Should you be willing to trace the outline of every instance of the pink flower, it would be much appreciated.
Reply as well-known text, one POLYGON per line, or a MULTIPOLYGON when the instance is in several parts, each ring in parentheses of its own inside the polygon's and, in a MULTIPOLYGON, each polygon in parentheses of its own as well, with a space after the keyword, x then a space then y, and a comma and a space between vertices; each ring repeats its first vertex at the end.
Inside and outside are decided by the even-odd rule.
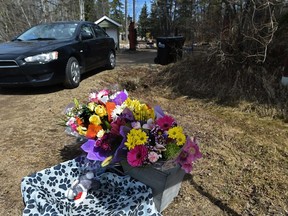
POLYGON ((66 123, 67 126, 71 127, 72 131, 78 131, 76 130, 78 126, 76 123, 76 119, 73 117, 71 117, 66 123))
POLYGON ((194 161, 197 159, 201 158, 202 156, 201 152, 199 151, 199 147, 197 144, 197 143, 196 139, 193 139, 193 142, 191 139, 187 139, 187 141, 185 145, 182 149, 179 155, 176 159, 176 162, 179 163, 182 168, 183 169, 184 169, 186 173, 190 173, 192 170, 193 166, 192 166, 194 161))
POLYGON ((133 167, 137 167, 142 166, 144 162, 147 158, 148 151, 147 148, 143 145, 137 145, 131 150, 127 153, 127 160, 129 164, 133 167))
POLYGON ((173 124, 175 121, 173 117, 166 115, 165 116, 160 118, 156 120, 156 124, 158 124, 161 129, 165 131, 166 131, 171 128, 173 124))
POLYGON ((100 102, 106 103, 108 100, 109 91, 107 90, 102 90, 98 92, 97 97, 97 101, 102 101, 100 102))
POLYGON ((124 125, 125 125, 126 122, 124 122, 126 121, 120 118, 117 118, 115 121, 111 122, 111 128, 110 130, 111 134, 118 135, 120 135, 120 127, 124 125))
POLYGON ((176 159, 176 162, 180 164, 181 168, 185 170, 184 171, 187 173, 190 173, 192 170, 192 166, 193 160, 191 159, 193 159, 189 153, 190 152, 188 152, 184 150, 182 150, 179 155, 176 159))
POLYGON ((156 152, 151 152, 148 154, 148 158, 151 163, 155 163, 157 160, 158 162, 159 156, 156 152))
POLYGON ((71 126, 71 125, 75 124, 76 120, 74 117, 73 117, 69 118, 69 119, 66 123, 67 126, 71 126))
POLYGON ((77 131, 77 126, 78 128, 77 124, 74 123, 69 126, 74 130, 72 131, 77 131))
POLYGON ((90 102, 94 102, 99 103, 99 102, 106 103, 108 100, 109 91, 107 90, 102 90, 97 93, 95 92, 90 93, 89 96, 89 100, 90 102))
POLYGON ((89 95, 89 102, 96 102, 97 100, 97 93, 93 92, 92 91, 89 95))
POLYGON ((194 160, 199 159, 203 156, 202 155, 199 149, 199 146, 198 146, 196 138, 195 138, 192 140, 188 138, 186 143, 183 148, 183 150, 187 151, 192 158, 192 161, 196 161, 194 160))
POLYGON ((190 173, 191 172, 193 168, 192 163, 186 163, 181 166, 181 167, 186 173, 190 173))

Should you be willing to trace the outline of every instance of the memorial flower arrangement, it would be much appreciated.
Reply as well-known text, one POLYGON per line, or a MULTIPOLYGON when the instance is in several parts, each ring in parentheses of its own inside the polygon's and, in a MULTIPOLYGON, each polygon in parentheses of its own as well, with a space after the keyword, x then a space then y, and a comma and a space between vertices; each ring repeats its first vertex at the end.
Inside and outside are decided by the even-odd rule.
POLYGON ((194 162, 202 156, 200 152, 198 144, 195 138, 193 139, 185 134, 182 127, 178 125, 176 121, 171 115, 167 114, 158 106, 152 107, 145 103, 141 103, 139 100, 130 98, 126 90, 113 92, 105 89, 100 91, 95 91, 90 93, 87 102, 81 104, 76 98, 72 105, 67 106, 65 113, 66 118, 65 123, 67 127, 66 131, 70 134, 85 137, 87 140, 81 147, 83 151, 87 153, 87 158, 91 160, 97 160, 102 161, 103 166, 119 162, 124 159, 127 160, 128 164, 133 167, 139 167, 149 165, 158 164, 164 161, 173 161, 179 164, 186 173, 191 172, 194 162))

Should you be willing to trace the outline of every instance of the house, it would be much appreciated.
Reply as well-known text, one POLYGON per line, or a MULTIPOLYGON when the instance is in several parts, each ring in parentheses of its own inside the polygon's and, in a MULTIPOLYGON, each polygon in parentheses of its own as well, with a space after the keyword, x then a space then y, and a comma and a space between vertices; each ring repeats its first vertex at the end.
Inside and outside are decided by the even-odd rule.
POLYGON ((117 22, 106 16, 101 17, 103 18, 98 19, 95 23, 97 24, 105 30, 108 35, 114 39, 116 45, 116 49, 119 49, 119 33, 119 29, 122 25, 117 22))

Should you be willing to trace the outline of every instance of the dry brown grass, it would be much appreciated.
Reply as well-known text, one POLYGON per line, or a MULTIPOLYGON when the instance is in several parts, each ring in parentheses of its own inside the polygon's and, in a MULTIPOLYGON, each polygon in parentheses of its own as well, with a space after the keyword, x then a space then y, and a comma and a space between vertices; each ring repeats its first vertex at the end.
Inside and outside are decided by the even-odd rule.
MULTIPOLYGON (((226 106, 220 105, 209 99, 188 97, 171 86, 163 85, 158 82, 163 74, 162 69, 171 67, 148 65, 134 66, 122 66, 110 71, 105 71, 86 78, 78 89, 66 90, 55 88, 24 91, 1 91, 0 104, 1 130, 3 134, 0 139, 1 154, 0 177, 1 181, 0 192, 0 215, 21 215, 23 205, 20 190, 20 183, 22 178, 32 173, 54 165, 67 159, 62 153, 67 153, 67 146, 75 140, 64 134, 64 128, 58 125, 63 110, 75 97, 84 101, 91 89, 100 89, 117 83, 129 90, 132 97, 136 97, 153 105, 158 104, 171 113, 190 135, 198 137, 203 157, 195 166, 192 175, 185 176, 179 195, 171 205, 162 214, 170 216, 210 215, 214 216, 223 215, 288 215, 288 126, 282 121, 267 117, 261 117, 250 111, 244 112, 237 106, 226 106)), ((182 86, 195 84, 193 80, 183 83, 179 81, 182 86)), ((251 103, 243 102, 241 106, 248 108, 251 103)))
POLYGON ((189 97, 213 100, 220 105, 236 106, 237 108, 241 108, 246 112, 255 112, 261 116, 269 116, 273 118, 280 118, 288 122, 288 88, 284 87, 280 84, 281 76, 281 63, 278 59, 278 65, 270 64, 275 58, 264 64, 250 66, 243 64, 220 64, 216 54, 207 57, 207 53, 194 54, 186 58, 181 62, 176 63, 169 66, 161 72, 156 84, 161 84, 170 87, 173 91, 189 97))

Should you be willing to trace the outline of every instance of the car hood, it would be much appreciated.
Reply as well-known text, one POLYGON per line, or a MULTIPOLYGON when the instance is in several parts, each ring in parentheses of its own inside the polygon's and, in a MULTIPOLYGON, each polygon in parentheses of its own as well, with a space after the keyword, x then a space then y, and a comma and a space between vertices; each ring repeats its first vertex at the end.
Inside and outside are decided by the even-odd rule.
POLYGON ((50 40, 48 41, 14 41, 2 43, 0 45, 0 58, 4 56, 19 56, 32 55, 44 52, 48 52, 56 49, 60 46, 64 45, 68 43, 68 41, 50 40))

